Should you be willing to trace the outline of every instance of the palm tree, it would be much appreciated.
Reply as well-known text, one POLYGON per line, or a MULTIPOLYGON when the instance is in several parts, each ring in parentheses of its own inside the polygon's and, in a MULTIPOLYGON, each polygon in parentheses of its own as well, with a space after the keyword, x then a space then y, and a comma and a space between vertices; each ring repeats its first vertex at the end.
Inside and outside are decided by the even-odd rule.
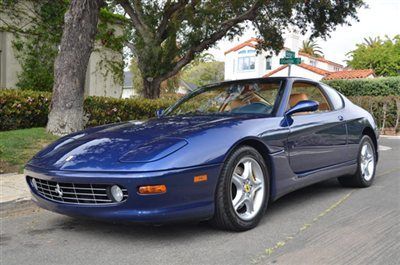
POLYGON ((382 42, 380 38, 378 37, 373 37, 375 38, 369 37, 368 38, 364 38, 364 42, 363 44, 368 47, 374 47, 378 45, 382 42))
POLYGON ((322 48, 314 41, 310 40, 306 40, 302 42, 302 47, 299 51, 315 57, 323 57, 323 55, 322 48))

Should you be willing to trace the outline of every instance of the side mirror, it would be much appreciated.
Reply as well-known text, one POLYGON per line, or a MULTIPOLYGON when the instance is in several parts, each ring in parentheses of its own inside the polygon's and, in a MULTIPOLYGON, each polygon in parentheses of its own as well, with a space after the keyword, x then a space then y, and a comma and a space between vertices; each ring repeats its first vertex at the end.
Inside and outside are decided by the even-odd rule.
POLYGON ((302 112, 316 111, 318 109, 319 105, 319 103, 315 101, 309 100, 304 100, 300 101, 294 106, 285 112, 285 116, 288 117, 295 113, 302 112))
POLYGON ((159 109, 157 110, 156 111, 156 115, 159 119, 161 117, 164 111, 163 109, 159 109))

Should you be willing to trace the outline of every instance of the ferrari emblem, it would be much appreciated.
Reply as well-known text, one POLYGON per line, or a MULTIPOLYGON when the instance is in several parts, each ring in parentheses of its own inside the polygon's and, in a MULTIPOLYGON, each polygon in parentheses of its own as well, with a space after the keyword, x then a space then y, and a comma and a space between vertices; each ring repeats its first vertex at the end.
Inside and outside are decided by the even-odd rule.
POLYGON ((63 196, 63 192, 59 185, 60 184, 57 184, 55 190, 55 192, 60 196, 58 197, 62 197, 63 196))

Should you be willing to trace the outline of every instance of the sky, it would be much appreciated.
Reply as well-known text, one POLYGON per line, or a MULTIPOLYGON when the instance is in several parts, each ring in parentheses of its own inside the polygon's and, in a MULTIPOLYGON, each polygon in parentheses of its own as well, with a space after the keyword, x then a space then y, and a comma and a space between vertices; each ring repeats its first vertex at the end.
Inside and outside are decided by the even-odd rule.
MULTIPOLYGON (((383 37, 387 35, 392 38, 395 34, 400 34, 400 0, 366 0, 368 8, 363 8, 358 11, 359 22, 355 21, 352 21, 352 26, 340 26, 325 40, 317 39, 317 43, 319 44, 323 51, 326 59, 345 64, 344 59, 349 58, 345 55, 350 51, 355 49, 357 43, 362 43, 365 37, 375 37, 379 36, 383 37)), ((214 55, 214 58, 219 61, 224 61, 224 52, 235 45, 255 36, 255 32, 248 31, 241 37, 232 41, 222 40, 217 43, 216 48, 210 49, 208 52, 214 55)))

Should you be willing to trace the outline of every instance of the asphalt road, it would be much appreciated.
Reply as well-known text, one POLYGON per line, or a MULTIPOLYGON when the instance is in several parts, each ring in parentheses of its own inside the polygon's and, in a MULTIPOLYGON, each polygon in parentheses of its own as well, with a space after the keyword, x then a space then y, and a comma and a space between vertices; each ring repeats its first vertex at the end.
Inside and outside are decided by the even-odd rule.
POLYGON ((226 264, 400 264, 400 139, 380 139, 380 144, 393 148, 382 152, 374 185, 366 189, 356 189, 342 188, 334 179, 295 192, 282 198, 271 205, 258 227, 250 231, 237 233, 214 230, 205 224, 180 224, 159 227, 103 223, 67 217, 38 209, 30 203, 2 206, 1 219, 1 258, 0 263, 6 265, 19 264, 86 264, 226 264))

